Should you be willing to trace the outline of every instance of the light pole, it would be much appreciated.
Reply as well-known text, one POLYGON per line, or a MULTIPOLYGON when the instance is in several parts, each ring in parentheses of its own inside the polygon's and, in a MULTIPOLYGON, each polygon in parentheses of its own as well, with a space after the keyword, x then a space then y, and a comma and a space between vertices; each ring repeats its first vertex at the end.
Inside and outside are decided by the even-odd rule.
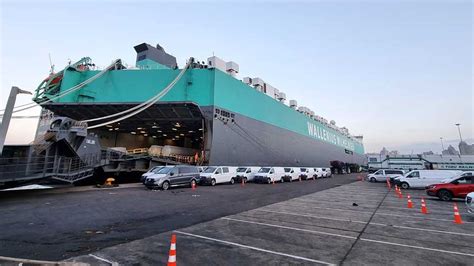
MULTIPOLYGON (((461 124, 459 123, 454 124, 457 126, 460 139, 460 145, 462 141, 461 131, 460 130, 460 126, 461 124)), ((461 150, 460 146, 458 146, 459 150, 459 157, 461 164, 463 164, 461 156, 461 150)))
POLYGON ((440 137, 441 145, 442 149, 441 154, 441 159, 443 157, 444 145, 443 141, 443 137, 440 137))
POLYGON ((5 110, 4 111, 1 125, 0 126, 0 155, 2 154, 6 136, 12 115, 17 94, 31 94, 31 92, 26 91, 22 90, 15 86, 13 86, 10 93, 5 110))
POLYGON ((462 138, 461 134, 460 127, 461 124, 459 123, 454 124, 457 126, 460 139, 460 142, 462 142, 462 138))

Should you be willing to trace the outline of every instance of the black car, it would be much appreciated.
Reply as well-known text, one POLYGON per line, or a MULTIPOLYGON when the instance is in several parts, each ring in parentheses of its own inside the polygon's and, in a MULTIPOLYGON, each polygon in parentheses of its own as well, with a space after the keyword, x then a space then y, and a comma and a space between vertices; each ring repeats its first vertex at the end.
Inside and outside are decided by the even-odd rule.
POLYGON ((196 166, 182 165, 179 165, 171 167, 166 167, 161 169, 154 174, 146 178, 145 182, 145 186, 150 189, 155 189, 160 188, 164 190, 168 189, 172 186, 190 186, 197 185, 200 181, 200 175, 199 170, 196 166))

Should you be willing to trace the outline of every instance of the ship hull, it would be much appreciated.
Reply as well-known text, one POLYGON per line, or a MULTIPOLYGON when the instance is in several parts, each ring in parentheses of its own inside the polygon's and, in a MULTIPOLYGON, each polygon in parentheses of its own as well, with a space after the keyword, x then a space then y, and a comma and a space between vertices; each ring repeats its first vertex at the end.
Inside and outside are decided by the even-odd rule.
MULTIPOLYGON (((351 164, 357 164, 362 165, 365 160, 364 156, 356 153, 348 154, 345 149, 328 143, 262 122, 239 114, 235 114, 234 121, 225 123, 221 120, 210 117, 205 117, 212 120, 212 136, 211 140, 209 164, 214 165, 283 166, 294 166, 329 167, 331 161, 339 161, 351 164)), ((201 109, 206 113, 210 114, 215 107, 202 107, 201 109)))

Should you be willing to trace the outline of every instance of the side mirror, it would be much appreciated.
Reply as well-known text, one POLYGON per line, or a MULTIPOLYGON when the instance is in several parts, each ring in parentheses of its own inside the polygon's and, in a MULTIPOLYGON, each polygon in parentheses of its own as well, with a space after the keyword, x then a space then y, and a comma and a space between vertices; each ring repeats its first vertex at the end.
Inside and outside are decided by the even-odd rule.
POLYGON ((251 173, 251 171, 249 170, 247 170, 246 173, 251 173))
POLYGON ((451 183, 457 185, 460 183, 458 182, 460 181, 456 180, 451 183))
POLYGON ((170 176, 173 176, 174 174, 174 172, 170 172, 170 176))
POLYGON ((294 173, 294 170, 291 170, 291 173, 294 173))

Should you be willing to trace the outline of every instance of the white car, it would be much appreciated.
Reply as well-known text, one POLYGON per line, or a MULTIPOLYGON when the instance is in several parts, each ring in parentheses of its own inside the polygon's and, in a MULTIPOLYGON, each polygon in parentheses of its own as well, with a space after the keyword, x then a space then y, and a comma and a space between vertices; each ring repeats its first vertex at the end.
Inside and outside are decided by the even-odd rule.
POLYGON ((255 174, 254 178, 254 182, 259 183, 267 183, 269 184, 273 182, 283 182, 284 180, 283 178, 285 174, 285 171, 283 167, 263 167, 255 174))
POLYGON ((322 168, 314 168, 314 175, 312 175, 316 178, 322 178, 326 177, 326 172, 322 170, 324 169, 322 168))
POLYGON ((466 201, 466 205, 468 210, 468 214, 469 213, 473 215, 474 215, 474 192, 470 192, 472 193, 468 193, 465 200, 466 201))
POLYGON ((331 177, 332 175, 331 169, 329 168, 323 168, 323 170, 325 173, 325 177, 331 177))
POLYGON ((389 178, 391 180, 396 177, 398 177, 403 176, 405 172, 403 170, 391 169, 380 169, 375 172, 367 175, 366 179, 371 182, 386 182, 387 178, 389 178))
POLYGON ((299 172, 297 168, 287 167, 285 167, 284 170, 283 180, 288 182, 292 182, 292 181, 300 179, 299 178, 299 172))
POLYGON ((201 181, 202 184, 209 184, 213 186, 220 183, 228 183, 232 184, 236 181, 235 180, 234 178, 236 173, 237 167, 219 166, 208 166, 204 171, 200 173, 201 181))
POLYGON ((259 167, 238 167, 236 170, 235 176, 233 177, 235 182, 241 183, 242 179, 246 182, 253 181, 255 175, 258 171, 261 168, 259 167))

